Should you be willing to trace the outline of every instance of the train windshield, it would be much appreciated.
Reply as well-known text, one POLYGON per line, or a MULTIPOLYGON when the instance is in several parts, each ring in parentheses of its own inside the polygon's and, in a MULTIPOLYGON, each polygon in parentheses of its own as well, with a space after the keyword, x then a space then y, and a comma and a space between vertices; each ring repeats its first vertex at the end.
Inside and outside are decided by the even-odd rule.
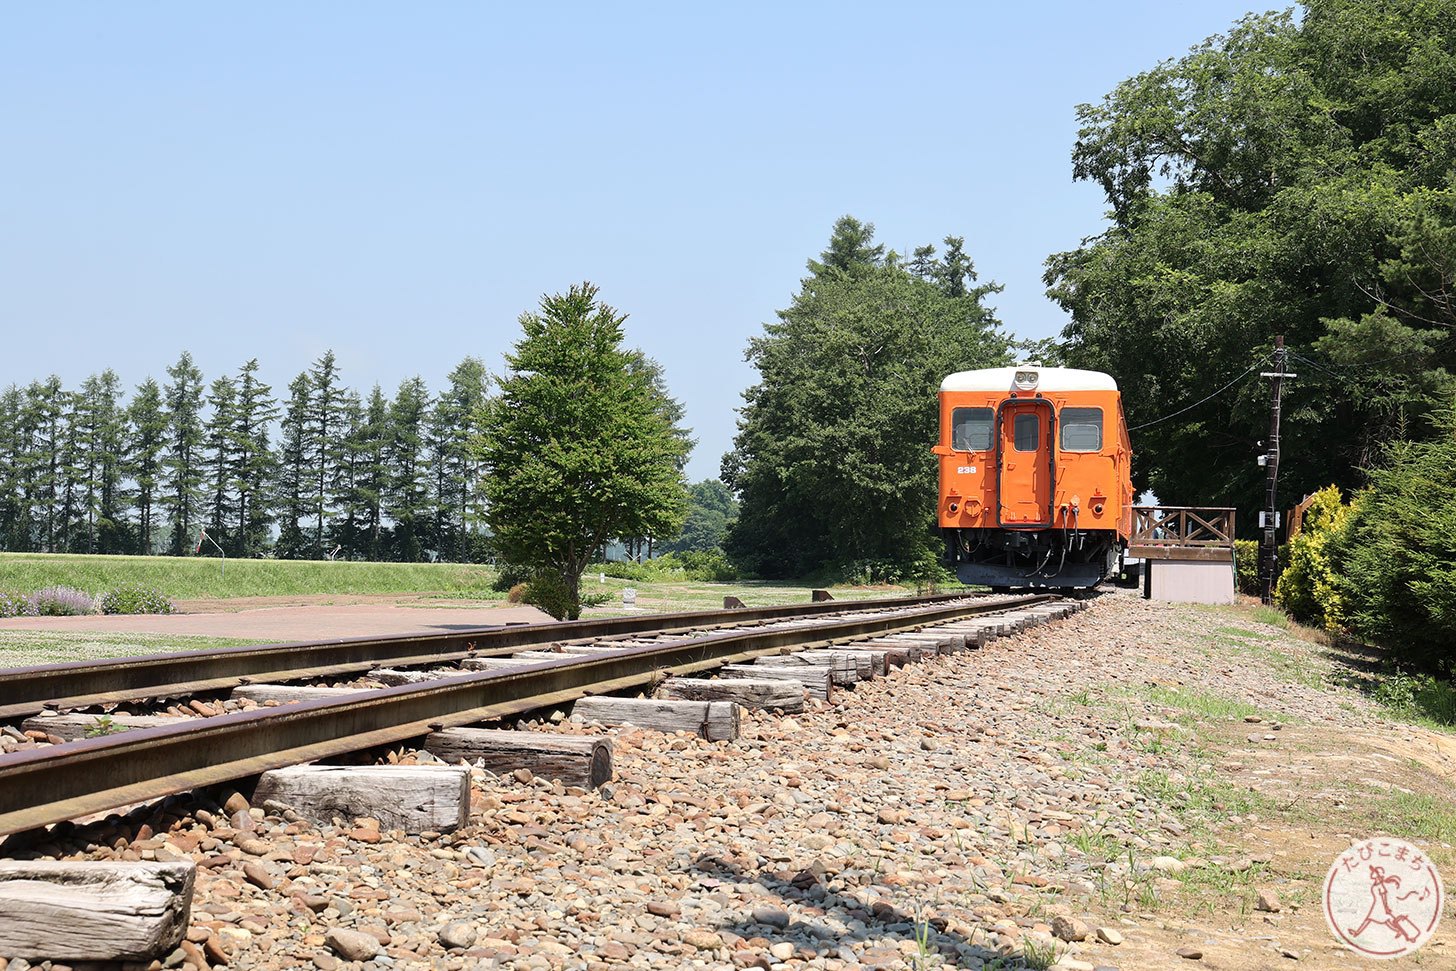
POLYGON ((1019 413, 1014 416, 1013 433, 1013 439, 1014 449, 1019 452, 1034 452, 1039 450, 1040 446, 1039 440, 1040 436, 1041 417, 1034 413, 1019 413))
POLYGON ((1101 452, 1103 415, 1101 408, 1089 407, 1067 407, 1060 410, 1061 434, 1061 450, 1069 452, 1101 452))
POLYGON ((993 413, 991 408, 955 408, 952 413, 952 448, 957 451, 985 451, 990 449, 992 436, 993 413))

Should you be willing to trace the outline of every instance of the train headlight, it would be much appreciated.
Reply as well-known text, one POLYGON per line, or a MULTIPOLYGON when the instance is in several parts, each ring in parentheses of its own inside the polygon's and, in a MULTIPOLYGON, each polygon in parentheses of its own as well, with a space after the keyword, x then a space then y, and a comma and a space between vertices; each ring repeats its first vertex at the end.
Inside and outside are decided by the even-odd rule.
POLYGON ((1014 378, 1014 384, 1017 389, 1023 391, 1033 391, 1037 386, 1039 378, 1039 373, 1035 370, 1020 369, 1016 371, 1014 378))

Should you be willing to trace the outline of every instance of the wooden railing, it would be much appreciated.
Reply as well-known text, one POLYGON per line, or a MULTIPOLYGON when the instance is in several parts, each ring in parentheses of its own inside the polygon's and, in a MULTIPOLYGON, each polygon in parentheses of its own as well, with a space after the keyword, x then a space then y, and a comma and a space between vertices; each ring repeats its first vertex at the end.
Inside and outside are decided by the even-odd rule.
POLYGON ((1233 508, 1203 507, 1141 506, 1134 508, 1132 535, 1128 546, 1136 547, 1232 549, 1235 535, 1235 512, 1233 508))

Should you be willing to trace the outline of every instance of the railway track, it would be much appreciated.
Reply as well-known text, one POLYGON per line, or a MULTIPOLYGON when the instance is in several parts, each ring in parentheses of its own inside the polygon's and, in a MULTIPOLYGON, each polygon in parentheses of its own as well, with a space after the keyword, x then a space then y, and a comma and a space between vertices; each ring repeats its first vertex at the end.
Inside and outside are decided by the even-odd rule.
POLYGON ((195 695, 261 682, 359 675, 384 666, 403 667, 457 663, 472 658, 506 657, 521 651, 562 642, 582 643, 637 634, 658 636, 926 605, 966 599, 958 595, 918 598, 897 598, 857 602, 824 601, 813 604, 660 614, 537 625, 514 625, 428 635, 416 634, 378 638, 349 638, 148 655, 141 657, 41 665, 0 671, 0 723, 54 708, 75 709, 131 701, 195 695))
POLYGON ((335 697, 207 717, 0 755, 0 834, 16 833, 283 767, 411 741, 444 729, 492 721, 597 695, 648 688, 670 676, 686 676, 776 655, 913 631, 975 617, 1047 605, 1054 597, 973 598, 950 596, 647 616, 379 639, 351 639, 151 656, 141 659, 50 665, 0 672, 0 721, 52 708, 93 707, 117 702, 178 697, 275 680, 294 680, 365 673, 386 664, 399 668, 532 654, 517 664, 481 671, 463 671, 395 687, 361 689, 335 697), (556 657, 529 650, 549 646, 556 657))

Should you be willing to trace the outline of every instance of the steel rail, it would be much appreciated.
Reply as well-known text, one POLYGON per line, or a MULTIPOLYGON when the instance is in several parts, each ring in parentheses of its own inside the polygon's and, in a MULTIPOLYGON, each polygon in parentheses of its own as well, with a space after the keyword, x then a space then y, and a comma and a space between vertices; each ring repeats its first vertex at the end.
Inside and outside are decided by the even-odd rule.
POLYGON ((298 703, 193 720, 189 724, 136 730, 0 756, 0 835, 14 833, 203 786, 244 778, 273 768, 334 757, 377 746, 396 744, 447 727, 458 727, 568 702, 586 695, 641 688, 667 676, 688 674, 804 646, 902 631, 1054 600, 1050 595, 1035 595, 992 604, 938 603, 913 610, 836 619, 824 624, 727 633, 591 655, 568 655, 510 670, 465 674, 417 685, 365 690, 343 698, 298 703))
POLYGON ((438 633, 414 633, 384 637, 355 637, 155 654, 138 657, 48 664, 0 671, 0 721, 36 714, 47 707, 73 708, 223 690, 249 683, 354 674, 383 665, 401 666, 456 662, 467 658, 496 656, 548 643, 640 633, 660 633, 765 622, 800 616, 806 617, 936 603, 965 598, 964 593, 926 597, 909 597, 645 615, 544 624, 474 628, 438 633))

